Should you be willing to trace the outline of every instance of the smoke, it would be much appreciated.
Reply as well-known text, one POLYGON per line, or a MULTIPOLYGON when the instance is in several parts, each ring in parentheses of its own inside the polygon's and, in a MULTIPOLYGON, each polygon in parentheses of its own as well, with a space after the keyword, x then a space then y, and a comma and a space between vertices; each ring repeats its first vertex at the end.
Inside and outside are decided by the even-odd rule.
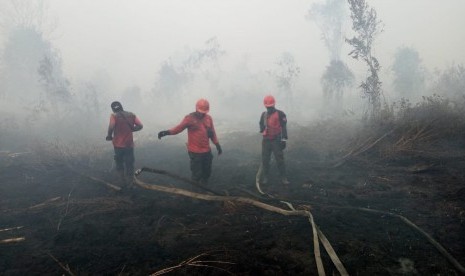
POLYGON ((344 92, 353 85, 354 79, 354 75, 347 65, 341 60, 341 51, 345 42, 345 33, 344 29, 348 16, 348 8, 345 0, 328 0, 323 4, 314 4, 307 15, 307 19, 315 21, 320 28, 322 39, 329 52, 330 58, 330 62, 320 80, 323 88, 323 107, 321 111, 323 116, 338 117, 345 114, 344 109, 343 100, 344 92))
POLYGON ((0 141, 0 148, 15 148, 33 143, 38 140, 50 142, 60 140, 79 140, 86 139, 95 134, 93 130, 98 128, 99 115, 93 118, 99 112, 100 104, 92 102, 99 101, 95 91, 84 89, 80 91, 72 86, 63 69, 63 62, 59 51, 52 43, 46 34, 48 33, 46 16, 47 6, 41 1, 30 3, 26 1, 11 1, 3 3, 3 13, 10 15, 2 20, 2 32, 6 34, 6 38, 1 57, 0 93, 1 101, 0 108, 2 113, 0 125, 3 135, 0 141), (87 127, 90 131, 81 131, 87 127), (89 94, 94 98, 88 98, 89 94), (74 93, 84 91, 85 93, 74 93))
POLYGON ((348 15, 348 10, 346 0, 328 0, 324 3, 319 3, 313 4, 307 15, 307 18, 316 22, 321 31, 321 36, 330 54, 330 60, 340 60, 342 47, 344 43, 345 35, 345 24, 347 23, 348 15))
POLYGON ((420 96, 424 96, 426 85, 426 77, 428 73, 422 64, 422 62, 418 52, 414 49, 409 47, 401 47, 396 51, 391 69, 394 75, 393 86, 399 97, 416 101, 420 99, 420 96))
POLYGON ((295 81, 300 72, 300 68, 296 65, 293 55, 289 53, 283 53, 276 61, 272 69, 265 71, 254 71, 250 68, 248 58, 244 56, 242 60, 231 63, 230 57, 226 51, 222 50, 221 41, 214 37, 207 40, 201 48, 195 49, 186 48, 165 60, 156 76, 155 84, 151 91, 151 95, 154 100, 153 105, 159 106, 156 111, 159 118, 162 118, 155 123, 165 127, 170 123, 177 123, 186 114, 178 113, 176 119, 173 119, 173 103, 177 109, 187 113, 194 111, 195 102, 200 98, 206 98, 210 100, 211 108, 210 112, 219 123, 220 127, 227 124, 231 127, 242 129, 256 127, 259 117, 263 108, 262 103, 263 97, 268 94, 275 94, 281 107, 289 109, 293 107, 298 108, 292 101, 295 88, 295 81))
MULTIPOLYGON (((344 34, 348 16, 348 9, 344 0, 329 0, 313 5, 306 16, 307 2, 258 1, 246 2, 201 0, 187 4, 180 1, 121 1, 116 4, 111 1, 43 1, 9 0, 0 2, 0 99, 0 146, 38 137, 47 141, 64 140, 103 141, 110 112, 110 103, 115 100, 121 101, 125 109, 138 115, 144 124, 144 129, 137 137, 154 138, 158 131, 175 125, 187 114, 194 111, 196 99, 207 98, 212 106, 210 112, 219 131, 244 130, 257 131, 258 119, 264 109, 262 101, 265 95, 272 94, 277 98, 277 107, 287 113, 289 122, 307 122, 317 117, 322 108, 330 113, 348 106, 347 95, 351 88, 352 78, 357 78, 366 72, 351 73, 354 67, 344 64, 344 34), (60 16, 61 26, 53 18, 55 11, 60 16), (307 19, 311 19, 319 28, 310 28, 307 19), (64 34, 58 38, 52 38, 57 31, 64 34)), ((388 57, 391 62, 394 51, 398 45, 408 43, 393 41, 403 28, 392 29, 393 23, 386 20, 386 33, 391 32, 391 41, 377 46, 380 56, 388 57), (388 44, 396 47, 382 48, 388 44)), ((383 20, 388 12, 396 20, 393 5, 382 3, 376 5, 383 7, 383 20)), ((358 94, 351 99, 356 107, 362 102, 358 94)), ((447 83, 446 75, 441 76, 440 84, 447 83)), ((457 45, 461 43, 449 43, 445 37, 442 44, 457 45)), ((456 84, 462 77, 458 67, 456 84)), ((422 47, 432 44, 421 43, 422 47)), ((451 57, 454 51, 448 51, 451 57)))

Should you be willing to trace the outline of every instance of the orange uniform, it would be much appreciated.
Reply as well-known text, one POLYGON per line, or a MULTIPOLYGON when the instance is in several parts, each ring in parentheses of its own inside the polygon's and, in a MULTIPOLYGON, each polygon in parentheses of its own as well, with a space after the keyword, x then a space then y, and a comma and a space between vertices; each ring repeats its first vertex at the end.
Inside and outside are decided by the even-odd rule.
POLYGON ((263 112, 259 122, 260 128, 260 132, 262 132, 264 138, 272 140, 277 139, 281 140, 282 139, 287 140, 287 119, 285 113, 280 110, 275 109, 270 115, 268 112, 263 112))
POLYGON ((112 140, 113 146, 116 148, 123 148, 134 147, 133 136, 134 126, 142 126, 141 122, 137 116, 130 112, 125 111, 121 111, 116 113, 111 114, 110 118, 109 129, 113 129, 114 136, 112 140))
POLYGON ((207 114, 202 118, 195 116, 195 113, 190 113, 184 117, 180 124, 170 129, 169 131, 171 135, 175 135, 181 132, 187 128, 188 130, 188 143, 187 147, 189 152, 198 153, 205 153, 211 151, 210 145, 209 141, 211 140, 215 145, 219 144, 215 129, 214 128, 213 121, 211 116, 207 114))

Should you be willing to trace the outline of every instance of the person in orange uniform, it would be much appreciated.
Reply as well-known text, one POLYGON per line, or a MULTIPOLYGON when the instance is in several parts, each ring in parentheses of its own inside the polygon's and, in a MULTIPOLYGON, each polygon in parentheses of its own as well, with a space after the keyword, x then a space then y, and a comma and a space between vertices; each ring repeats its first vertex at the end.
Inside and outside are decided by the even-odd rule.
POLYGON ((176 126, 168 130, 163 130, 158 133, 158 140, 167 135, 175 135, 187 128, 188 132, 188 144, 187 142, 188 154, 190 159, 191 179, 200 183, 201 184, 208 184, 208 181, 211 174, 212 161, 213 157, 210 146, 210 139, 215 145, 219 156, 222 154, 222 150, 216 134, 212 118, 211 116, 207 114, 209 111, 209 102, 205 99, 199 99, 196 104, 196 111, 186 115, 182 121, 176 126))
POLYGON ((137 116, 131 112, 124 111, 121 103, 117 101, 111 102, 111 108, 113 112, 111 115, 106 138, 107 141, 112 141, 114 148, 116 168, 117 171, 121 177, 124 186, 127 188, 132 184, 132 179, 134 175, 134 151, 133 132, 141 130, 143 126, 141 122, 137 116), (128 182, 126 178, 130 178, 128 182))
POLYGON ((265 184, 268 182, 268 178, 270 166, 271 155, 273 153, 281 179, 281 183, 288 186, 290 183, 287 179, 283 151, 286 146, 286 142, 288 138, 287 133, 287 121, 286 114, 282 111, 275 108, 275 98, 271 95, 267 95, 264 99, 264 105, 267 110, 261 114, 259 124, 260 132, 263 136, 262 143, 262 164, 263 174, 262 183, 265 184))

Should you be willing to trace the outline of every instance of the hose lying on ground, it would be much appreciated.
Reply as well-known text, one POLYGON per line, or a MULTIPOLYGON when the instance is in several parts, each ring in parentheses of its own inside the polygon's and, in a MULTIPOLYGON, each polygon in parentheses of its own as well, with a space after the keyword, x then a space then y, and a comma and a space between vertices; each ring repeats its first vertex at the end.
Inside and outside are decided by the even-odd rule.
POLYGON ((156 173, 156 170, 148 170, 144 167, 142 170, 138 170, 137 174, 134 178, 134 183, 141 187, 145 189, 153 190, 186 196, 203 200, 214 201, 228 201, 244 203, 248 204, 277 213, 288 216, 308 216, 308 211, 304 210, 286 210, 267 204, 261 202, 256 200, 244 197, 232 196, 212 195, 194 192, 189 191, 184 189, 162 186, 161 185, 149 184, 142 181, 137 177, 141 172, 146 171, 156 173))
MULTIPOLYGON (((361 211, 386 215, 399 218, 405 223, 417 231, 425 237, 458 271, 465 275, 465 268, 443 247, 440 243, 435 240, 427 233, 404 216, 388 212, 377 210, 365 208, 351 207, 346 207, 332 206, 338 208, 359 210, 361 211)), ((256 175, 256 187, 259 193, 276 199, 278 199, 264 192, 263 192, 260 186, 260 180, 262 176, 263 170, 261 164, 256 175)), ((320 239, 326 239, 323 234, 324 233, 319 233, 320 239)), ((331 258, 331 255, 325 245, 325 242, 322 242, 331 258)), ((291 204, 285 201, 280 201, 290 205, 291 204)), ((336 263, 334 263, 336 266, 337 267, 336 263)), ((328 249, 331 250, 332 248, 328 249)))
MULTIPOLYGON (((321 258, 318 240, 319 237, 334 263, 336 267, 341 275, 348 275, 348 274, 326 238, 317 227, 314 222, 312 214, 307 210, 295 210, 290 203, 287 203, 291 210, 287 210, 249 198, 234 196, 208 195, 189 191, 182 189, 150 184, 141 181, 137 176, 144 171, 155 173, 163 172, 163 174, 174 177, 174 175, 170 173, 169 174, 164 171, 156 170, 157 169, 142 168, 136 172, 134 179, 134 183, 143 188, 153 190, 186 196, 203 200, 214 201, 228 201, 244 203, 252 205, 262 209, 288 216, 303 216, 308 218, 312 226, 313 231, 314 247, 315 258, 317 263, 318 275, 322 276, 325 275, 323 264, 321 258)), ((176 176, 177 180, 182 178, 176 176)))
POLYGON ((460 271, 463 274, 465 274, 465 268, 446 250, 440 243, 435 240, 427 233, 420 228, 411 221, 403 216, 396 214, 388 212, 380 211, 371 209, 363 208, 354 208, 354 209, 363 211, 368 212, 381 214, 399 218, 408 225, 419 232, 445 257, 446 257, 448 261, 452 263, 456 269, 460 271))
MULTIPOLYGON (((314 245, 314 252, 317 265, 318 273, 320 275, 325 275, 324 269, 321 257, 319 246, 319 239, 323 245, 331 259, 333 263, 341 275, 348 275, 348 273, 328 240, 321 230, 318 227, 314 221, 312 214, 308 211, 309 222, 310 222, 312 226, 314 245)), ((291 210, 295 210, 291 202, 277 199, 273 196, 264 192, 263 191, 260 186, 260 180, 263 174, 263 168, 261 164, 257 172, 255 180, 256 180, 256 187, 259 193, 267 196, 274 199, 278 200, 288 206, 291 210)))

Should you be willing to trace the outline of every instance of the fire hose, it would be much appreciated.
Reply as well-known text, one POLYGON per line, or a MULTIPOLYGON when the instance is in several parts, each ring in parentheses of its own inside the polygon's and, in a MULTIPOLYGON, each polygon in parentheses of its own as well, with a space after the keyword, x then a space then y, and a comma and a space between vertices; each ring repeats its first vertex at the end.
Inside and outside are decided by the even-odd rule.
MULTIPOLYGON (((312 226, 314 243, 314 252, 319 276, 325 275, 323 264, 321 259, 318 238, 322 243, 336 267, 341 275, 349 275, 337 256, 334 250, 327 239, 314 222, 312 214, 307 210, 296 210, 291 203, 282 201, 282 202, 288 206, 290 210, 283 209, 257 200, 244 197, 234 196, 225 196, 209 191, 214 194, 207 194, 194 192, 183 189, 152 184, 145 183, 144 181, 140 180, 138 176, 143 172, 150 172, 164 175, 193 184, 190 180, 175 175, 166 171, 148 168, 144 167, 144 168, 137 170, 134 177, 134 183, 142 188, 186 196, 203 200, 212 201, 228 201, 248 204, 256 207, 287 216, 303 216, 308 218, 312 226)), ((259 184, 256 185, 259 189, 259 184)))
MULTIPOLYGON (((319 241, 320 241, 328 254, 339 273, 343 276, 345 275, 349 275, 347 271, 337 255, 335 251, 326 237, 323 233, 318 227, 314 221, 313 216, 309 210, 306 214, 308 217, 309 221, 312 226, 313 237, 314 251, 315 259, 319 276, 325 275, 324 267, 321 259, 321 255, 319 245, 319 241)), ((260 180, 264 171, 261 164, 257 172, 255 180, 256 187, 259 193, 268 197, 275 198, 275 197, 271 195, 264 192, 263 191, 260 186, 260 180)), ((287 205, 289 209, 294 210, 293 204, 287 201, 281 200, 279 201, 286 205, 287 205)))

